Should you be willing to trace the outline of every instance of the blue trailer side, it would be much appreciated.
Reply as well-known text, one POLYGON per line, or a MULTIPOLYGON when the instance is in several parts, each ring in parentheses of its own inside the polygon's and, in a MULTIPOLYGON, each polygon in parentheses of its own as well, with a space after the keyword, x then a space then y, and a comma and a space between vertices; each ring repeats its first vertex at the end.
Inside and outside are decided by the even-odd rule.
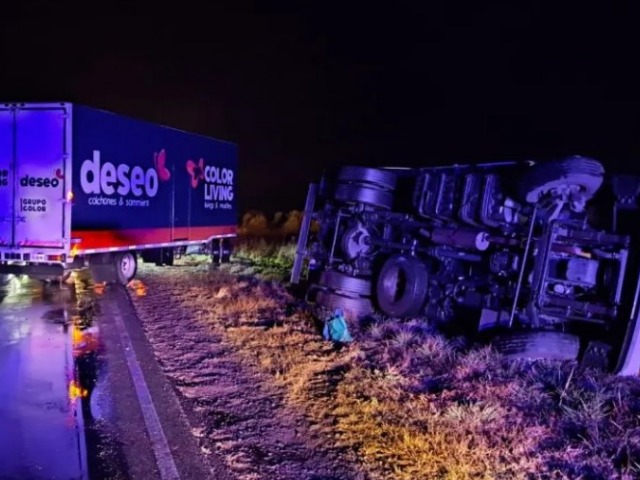
POLYGON ((235 192, 237 165, 237 148, 234 144, 79 105, 73 105, 73 202, 71 230, 72 251, 79 253, 90 253, 120 249, 145 248, 201 242, 236 234, 237 216, 235 192))
POLYGON ((235 236, 237 227, 237 205, 235 188, 237 180, 237 146, 231 143, 88 107, 64 102, 0 104, 0 205, 0 274, 11 273, 50 277, 59 275, 66 270, 90 265, 96 277, 125 283, 135 275, 138 253, 146 260, 169 265, 175 248, 196 244, 208 245, 216 262, 229 255, 225 239, 235 236))

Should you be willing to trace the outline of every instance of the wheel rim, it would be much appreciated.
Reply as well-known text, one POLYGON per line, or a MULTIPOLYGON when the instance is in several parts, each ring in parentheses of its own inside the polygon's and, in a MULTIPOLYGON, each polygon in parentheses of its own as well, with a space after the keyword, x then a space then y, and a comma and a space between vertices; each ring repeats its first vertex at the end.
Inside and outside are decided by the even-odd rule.
POLYGON ((131 253, 126 253, 122 255, 120 262, 120 270, 124 277, 128 279, 132 278, 135 272, 135 259, 131 253))
POLYGON ((373 234, 364 226, 360 222, 346 231, 341 242, 342 249, 346 257, 350 260, 352 260, 360 256, 367 257, 372 255, 374 248, 370 245, 369 240, 373 234))

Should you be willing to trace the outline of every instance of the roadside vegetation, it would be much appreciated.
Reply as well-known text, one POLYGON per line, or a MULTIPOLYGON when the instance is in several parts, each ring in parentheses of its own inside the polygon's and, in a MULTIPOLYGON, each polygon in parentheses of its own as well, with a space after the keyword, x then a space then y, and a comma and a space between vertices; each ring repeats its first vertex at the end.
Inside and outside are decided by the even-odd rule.
POLYGON ((581 369, 573 362, 528 361, 508 362, 488 347, 467 344, 463 338, 445 338, 420 318, 403 321, 378 316, 359 320, 347 319, 355 342, 341 346, 322 340, 321 329, 330 312, 308 304, 291 294, 285 285, 295 250, 295 239, 288 236, 245 235, 237 243, 231 263, 215 269, 188 267, 189 271, 144 267, 143 275, 166 288, 184 310, 193 310, 193 321, 203 325, 279 391, 291 411, 303 412, 313 432, 341 450, 369 479, 625 479, 640 478, 640 381, 636 378, 619 378, 592 370, 581 369))

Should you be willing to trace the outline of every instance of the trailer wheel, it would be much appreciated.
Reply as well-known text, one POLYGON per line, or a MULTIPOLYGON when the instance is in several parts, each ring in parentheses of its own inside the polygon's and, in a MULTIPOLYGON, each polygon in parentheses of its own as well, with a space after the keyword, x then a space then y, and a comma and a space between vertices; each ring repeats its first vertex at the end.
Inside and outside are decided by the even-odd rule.
POLYGON ((390 190, 394 190, 396 186, 396 175, 389 171, 365 167, 353 166, 344 166, 339 171, 337 179, 340 182, 353 183, 370 184, 379 188, 390 190))
POLYGON ((427 293, 429 278, 427 267, 419 258, 402 255, 395 255, 388 258, 384 264, 378 276, 376 288, 377 302, 384 313, 396 317, 404 317, 418 314, 424 303, 427 293))
POLYGON ((533 331, 529 332, 515 332, 498 335, 491 342, 498 352, 510 359, 525 359, 576 360, 579 354, 580 346, 580 341, 577 336, 565 333, 552 331, 533 331))
POLYGON ((137 271, 137 259, 134 252, 123 252, 115 255, 114 257, 116 278, 118 283, 126 285, 134 278, 137 271))

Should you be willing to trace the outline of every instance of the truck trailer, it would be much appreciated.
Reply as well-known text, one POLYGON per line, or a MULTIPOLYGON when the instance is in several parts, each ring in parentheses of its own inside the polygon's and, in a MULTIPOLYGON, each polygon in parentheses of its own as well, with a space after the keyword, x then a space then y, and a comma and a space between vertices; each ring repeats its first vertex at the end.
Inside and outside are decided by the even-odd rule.
POLYGON ((237 146, 231 143, 81 105, 64 102, 0 104, 0 274, 20 274, 43 278, 58 278, 75 269, 90 268, 95 280, 126 284, 135 277, 138 258, 158 264, 172 264, 174 253, 195 245, 205 247, 215 261, 228 261, 231 238, 236 235, 237 215, 235 192, 237 165, 237 146))
POLYGON ((467 335, 476 340, 489 343, 510 358, 551 358, 576 361, 628 376, 640 373, 640 323, 637 318, 640 296, 640 176, 605 171, 604 164, 594 159, 576 155, 552 161, 521 161, 425 167, 380 168, 352 165, 328 171, 309 189, 291 281, 306 286, 308 299, 323 307, 342 310, 356 317, 420 318, 448 334, 467 335))

